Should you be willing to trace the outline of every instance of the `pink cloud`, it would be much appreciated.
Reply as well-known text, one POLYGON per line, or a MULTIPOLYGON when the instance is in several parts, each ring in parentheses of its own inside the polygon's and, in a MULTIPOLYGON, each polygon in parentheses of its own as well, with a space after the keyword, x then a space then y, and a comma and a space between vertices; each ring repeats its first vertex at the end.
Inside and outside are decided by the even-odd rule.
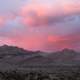
POLYGON ((55 22, 59 21, 65 16, 71 15, 74 14, 80 13, 80 7, 79 9, 80 5, 79 3, 77 4, 73 3, 75 2, 71 3, 64 3, 64 0, 63 2, 59 4, 59 2, 55 7, 54 5, 50 6, 44 4, 44 5, 39 4, 37 3, 33 3, 29 4, 26 6, 22 6, 19 12, 19 14, 21 17, 21 23, 25 24, 23 25, 34 26, 43 26, 47 25, 52 24, 55 22))
POLYGON ((73 34, 65 36, 61 36, 57 35, 59 36, 52 35, 46 36, 47 37, 37 35, 31 36, 23 36, 25 35, 20 36, 16 37, 18 36, 14 37, 11 38, 10 36, 9 40, 5 38, 5 40, 3 40, 8 42, 8 44, 12 44, 13 46, 13 44, 20 47, 24 48, 28 50, 37 50, 50 51, 54 51, 59 49, 68 48, 78 49, 79 51, 80 47, 79 49, 80 43, 80 35, 78 34, 79 35, 73 34))
POLYGON ((12 39, 10 38, 4 37, 0 37, 0 45, 4 45, 5 44, 10 45, 14 45, 14 43, 12 39))
POLYGON ((57 37, 53 36, 53 35, 48 37, 48 41, 46 45, 46 49, 50 50, 49 49, 51 50, 56 49, 70 48, 74 48, 75 49, 79 48, 80 44, 80 35, 79 34, 75 35, 77 34, 70 34, 72 35, 62 36, 55 36, 57 37))
POLYGON ((0 26, 3 26, 5 22, 5 18, 1 16, 0 17, 0 26))
POLYGON ((46 41, 45 38, 38 36, 33 36, 27 37, 19 36, 21 37, 10 38, 15 45, 23 48, 29 50, 44 50, 44 45, 46 44, 45 41, 46 41))

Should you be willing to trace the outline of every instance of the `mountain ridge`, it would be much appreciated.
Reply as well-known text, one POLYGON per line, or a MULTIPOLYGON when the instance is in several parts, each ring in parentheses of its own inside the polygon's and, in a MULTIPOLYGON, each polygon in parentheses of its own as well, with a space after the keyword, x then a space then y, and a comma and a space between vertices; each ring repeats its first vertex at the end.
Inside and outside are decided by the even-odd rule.
POLYGON ((8 64, 8 66, 11 65, 9 66, 13 65, 16 66, 16 65, 20 67, 20 66, 24 66, 22 67, 27 66, 25 67, 30 66, 42 66, 47 65, 45 66, 52 65, 50 66, 57 65, 74 65, 72 64, 76 65, 79 65, 80 63, 80 53, 75 51, 76 50, 68 49, 66 48, 60 51, 53 52, 49 54, 44 56, 44 55, 41 54, 48 54, 46 52, 36 51, 31 51, 25 50, 21 48, 16 47, 12 46, 4 45, 2 46, 0 46, 0 66, 6 64, 8 64))

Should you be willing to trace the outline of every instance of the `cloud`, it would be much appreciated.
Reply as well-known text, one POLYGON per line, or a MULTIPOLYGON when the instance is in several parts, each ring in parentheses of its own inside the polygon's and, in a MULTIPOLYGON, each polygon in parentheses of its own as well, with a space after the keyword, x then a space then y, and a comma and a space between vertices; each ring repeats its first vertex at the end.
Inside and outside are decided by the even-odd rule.
POLYGON ((26 34, 22 33, 21 35, 16 33, 15 37, 13 34, 10 34, 8 37, 7 35, 7 39, 4 35, 5 43, 7 42, 5 41, 10 41, 6 44, 10 44, 25 48, 25 49, 32 50, 37 50, 50 51, 54 51, 59 49, 68 48, 72 48, 76 50, 79 50, 80 48, 79 49, 80 43, 80 33, 78 30, 77 32, 63 36, 57 35, 49 35, 49 34, 45 36, 44 34, 42 35, 37 34, 36 36, 36 33, 33 33, 30 35, 31 34, 27 35, 26 36, 27 32, 24 33, 26 34))
POLYGON ((62 0, 61 2, 58 0, 56 1, 58 2, 53 1, 54 0, 50 0, 48 4, 44 2, 46 0, 44 0, 42 4, 38 3, 43 1, 36 0, 34 1, 32 2, 34 3, 31 2, 28 4, 24 6, 22 6, 20 12, 19 10, 19 14, 21 17, 21 21, 24 25, 33 26, 47 26, 52 25, 59 22, 64 21, 64 19, 65 17, 77 14, 80 14, 80 7, 79 9, 80 5, 80 2, 78 1, 77 0, 75 4, 75 1, 71 2, 73 1, 69 1, 63 0, 65 1, 62 0), (50 3, 51 1, 52 3, 50 3), (55 3, 55 4, 53 3, 56 2, 55 3), (55 5, 51 5, 53 4, 55 5))
POLYGON ((18 46, 28 50, 44 50, 44 45, 46 44, 45 41, 46 41, 45 38, 43 36, 26 36, 26 37, 25 36, 20 36, 20 37, 18 37, 16 36, 16 37, 12 37, 13 38, 9 37, 10 40, 12 41, 12 43, 9 43, 13 45, 15 44, 15 46, 18 46), (14 43, 14 44, 13 43, 14 43))
POLYGON ((80 43, 80 33, 76 32, 78 33, 71 34, 64 36, 59 36, 49 35, 48 37, 48 41, 45 47, 45 49, 49 51, 50 50, 51 51, 52 50, 53 51, 54 50, 66 48, 72 48, 76 50, 79 50, 80 48, 79 49, 80 43))
POLYGON ((5 37, 0 37, 0 46, 5 44, 10 45, 14 45, 14 43, 12 39, 5 37))
POLYGON ((0 26, 4 25, 5 20, 4 17, 0 16, 0 26))
POLYGON ((18 1, 6 0, 4 3, 4 0, 2 1, 0 1, 0 5, 3 7, 0 7, 0 38, 1 42, 0 44, 4 44, 5 43, 14 45, 25 48, 25 49, 36 50, 48 50, 48 51, 65 48, 65 47, 69 48, 73 48, 77 49, 78 48, 79 50, 80 42, 80 21, 80 1, 78 0, 23 0, 25 1, 17 0, 18 1))

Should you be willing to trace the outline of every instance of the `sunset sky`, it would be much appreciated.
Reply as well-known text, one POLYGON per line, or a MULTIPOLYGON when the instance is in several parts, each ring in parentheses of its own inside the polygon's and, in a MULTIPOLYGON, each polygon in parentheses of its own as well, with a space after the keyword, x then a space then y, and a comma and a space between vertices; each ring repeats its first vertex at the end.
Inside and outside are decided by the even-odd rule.
POLYGON ((49 51, 53 51, 65 48, 72 48, 70 49, 80 50, 80 0, 0 0, 0 45, 6 44, 11 45, 18 46, 28 50, 34 50, 49 51))

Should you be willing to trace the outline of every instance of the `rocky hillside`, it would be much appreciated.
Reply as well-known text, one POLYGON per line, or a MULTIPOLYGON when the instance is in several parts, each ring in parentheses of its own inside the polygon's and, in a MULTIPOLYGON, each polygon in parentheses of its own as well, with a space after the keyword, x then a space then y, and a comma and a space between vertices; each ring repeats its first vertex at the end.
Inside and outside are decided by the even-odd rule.
POLYGON ((63 65, 79 65, 80 63, 80 53, 70 49, 64 49, 60 51, 50 53, 49 55, 49 52, 47 56, 46 54, 48 53, 37 51, 32 51, 24 50, 24 49, 13 46, 3 45, 4 46, 0 46, 0 68, 6 68, 4 67, 9 68, 9 65, 11 69, 13 65, 14 67, 17 66, 21 67, 34 66, 34 67, 39 66, 43 66, 41 67, 46 66, 63 65))

